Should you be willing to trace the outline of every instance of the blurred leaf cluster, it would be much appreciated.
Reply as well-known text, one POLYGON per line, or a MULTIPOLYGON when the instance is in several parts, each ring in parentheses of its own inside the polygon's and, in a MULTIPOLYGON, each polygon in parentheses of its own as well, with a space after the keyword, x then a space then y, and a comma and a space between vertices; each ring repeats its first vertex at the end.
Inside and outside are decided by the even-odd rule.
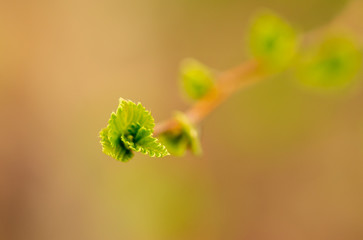
POLYGON ((182 88, 187 95, 189 97, 193 100, 197 100, 201 98, 207 94, 213 88, 215 84, 215 80, 212 71, 207 67, 201 63, 194 59, 185 59, 182 63, 180 69, 180 79, 182 88))
POLYGON ((331 36, 324 39, 315 46, 311 47, 302 53, 298 63, 296 72, 299 79, 302 84, 317 90, 330 91, 334 91, 348 87, 352 85, 361 66, 362 56, 358 46, 352 39, 342 36, 331 36))
POLYGON ((167 148, 169 152, 173 155, 177 156, 181 156, 185 154, 186 150, 190 150, 193 154, 197 155, 201 154, 201 147, 198 133, 195 127, 190 123, 188 118, 186 117, 184 113, 178 112, 175 115, 175 119, 181 127, 174 130, 168 131, 160 135, 160 140, 167 148))
POLYGON ((248 35, 248 42, 251 53, 263 66, 265 70, 274 72, 277 71, 282 70, 287 67, 293 58, 297 50, 298 40, 298 36, 294 28, 288 24, 285 20, 274 14, 266 11, 258 14, 252 21, 248 35))
POLYGON ((362 59, 362 51, 354 39, 343 34, 332 34, 328 35, 309 46, 301 46, 298 35, 292 26, 287 22, 277 15, 266 11, 260 13, 254 18, 250 27, 249 38, 249 47, 254 58, 260 62, 264 71, 272 73, 276 73, 289 67, 292 67, 295 77, 302 85, 313 89, 327 92, 343 90, 353 84, 361 67, 362 59))

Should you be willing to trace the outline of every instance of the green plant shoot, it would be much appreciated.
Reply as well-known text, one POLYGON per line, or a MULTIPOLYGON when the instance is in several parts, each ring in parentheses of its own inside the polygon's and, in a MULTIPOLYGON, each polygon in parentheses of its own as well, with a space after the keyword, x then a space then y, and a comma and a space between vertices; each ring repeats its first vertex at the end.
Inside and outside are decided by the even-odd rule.
POLYGON ((155 138, 152 135, 155 124, 150 112, 145 109, 140 103, 136 104, 134 102, 120 98, 120 102, 116 111, 111 114, 107 127, 101 130, 100 134, 102 149, 104 153, 120 161, 126 162, 133 157, 133 151, 140 152, 148 155, 152 157, 163 157, 169 154, 165 146, 163 145, 155 138))
POLYGON ((190 122, 188 118, 181 112, 177 112, 174 117, 180 126, 180 128, 175 130, 168 131, 160 135, 160 140, 167 148, 169 152, 173 155, 177 156, 181 156, 185 154, 186 150, 190 150, 193 154, 197 155, 201 155, 201 147, 199 138, 198 133, 196 129, 190 122))
POLYGON ((184 113, 178 112, 171 118, 159 124, 155 130, 155 135, 159 136, 160 141, 153 136, 155 126, 153 117, 140 103, 136 104, 132 101, 121 99, 116 111, 111 114, 107 127, 101 130, 100 135, 102 148, 104 153, 120 161, 124 162, 132 158, 135 151, 154 157, 163 157, 170 154, 181 156, 188 150, 197 155, 201 153, 201 146, 198 132, 194 125, 201 121, 221 103, 240 88, 248 85, 248 81, 253 82, 266 78, 291 66, 295 66, 297 77, 303 85, 315 89, 320 89, 325 91, 342 89, 353 84, 362 63, 362 51, 354 41, 344 36, 335 36, 327 38, 320 43, 303 52, 298 54, 299 39, 295 30, 284 20, 271 12, 265 11, 257 15, 251 23, 248 36, 249 47, 252 54, 252 60, 228 71, 215 78, 213 71, 201 63, 193 59, 187 59, 182 62, 180 69, 180 83, 185 94, 195 102, 191 108, 184 113))

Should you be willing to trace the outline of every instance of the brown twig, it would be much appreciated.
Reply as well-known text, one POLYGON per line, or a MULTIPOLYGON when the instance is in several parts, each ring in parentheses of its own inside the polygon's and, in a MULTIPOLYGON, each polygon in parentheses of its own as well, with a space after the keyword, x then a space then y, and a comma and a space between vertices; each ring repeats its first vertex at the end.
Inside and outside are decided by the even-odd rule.
MULTIPOLYGON (((185 114, 188 118, 192 124, 196 124, 201 121, 217 107, 229 97, 234 93, 240 89, 256 81, 257 80, 262 79, 263 75, 259 64, 256 60, 252 60, 244 63, 234 68, 222 73, 218 78, 215 87, 204 97, 196 102, 190 109, 185 112, 185 114)), ((154 135, 158 135, 165 132, 179 129, 179 124, 173 117, 163 122, 157 124, 154 131, 154 135)))

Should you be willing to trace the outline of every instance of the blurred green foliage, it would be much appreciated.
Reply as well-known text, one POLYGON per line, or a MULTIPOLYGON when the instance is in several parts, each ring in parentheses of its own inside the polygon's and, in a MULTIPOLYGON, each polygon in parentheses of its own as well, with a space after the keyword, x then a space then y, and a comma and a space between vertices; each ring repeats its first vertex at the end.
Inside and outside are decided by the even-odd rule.
POLYGON ((319 43, 302 52, 297 64, 296 73, 297 77, 302 84, 316 90, 331 91, 336 91, 347 87, 353 84, 356 76, 361 66, 362 60, 362 52, 354 40, 343 35, 336 35, 327 37, 319 43))
POLYGON ((297 33, 287 22, 277 15, 267 10, 256 15, 253 19, 250 28, 248 36, 249 47, 252 54, 255 58, 261 62, 263 67, 269 72, 277 72, 287 67, 296 53, 298 40, 297 33))
POLYGON ((214 78, 212 73, 210 69, 201 63, 196 60, 192 59, 186 59, 181 63, 180 72, 180 79, 182 87, 187 96, 194 100, 198 100, 207 94, 214 86, 214 78))
POLYGON ((168 131, 160 135, 160 140, 166 147, 171 154, 177 156, 181 156, 185 154, 186 150, 191 150, 192 154, 198 155, 202 152, 199 138, 198 133, 196 129, 190 122, 188 118, 182 112, 178 112, 174 115, 176 120, 180 125, 180 129, 176 130, 168 131))

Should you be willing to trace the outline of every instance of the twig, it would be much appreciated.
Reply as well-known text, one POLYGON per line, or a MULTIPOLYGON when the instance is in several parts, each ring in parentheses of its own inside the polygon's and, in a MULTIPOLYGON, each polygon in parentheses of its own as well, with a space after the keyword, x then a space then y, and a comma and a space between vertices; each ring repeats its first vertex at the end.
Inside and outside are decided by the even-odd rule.
MULTIPOLYGON (((223 73, 218 77, 217 82, 214 88, 210 90, 208 94, 197 102, 188 110, 185 113, 191 123, 196 124, 200 122, 217 107, 227 99, 234 93, 242 88, 243 88, 254 82, 263 78, 263 75, 261 70, 260 65, 256 60, 251 60, 242 64, 223 73)), ((158 135, 165 132, 170 131, 176 130, 180 127, 178 123, 173 117, 167 120, 157 124, 154 131, 154 135, 158 135)))

